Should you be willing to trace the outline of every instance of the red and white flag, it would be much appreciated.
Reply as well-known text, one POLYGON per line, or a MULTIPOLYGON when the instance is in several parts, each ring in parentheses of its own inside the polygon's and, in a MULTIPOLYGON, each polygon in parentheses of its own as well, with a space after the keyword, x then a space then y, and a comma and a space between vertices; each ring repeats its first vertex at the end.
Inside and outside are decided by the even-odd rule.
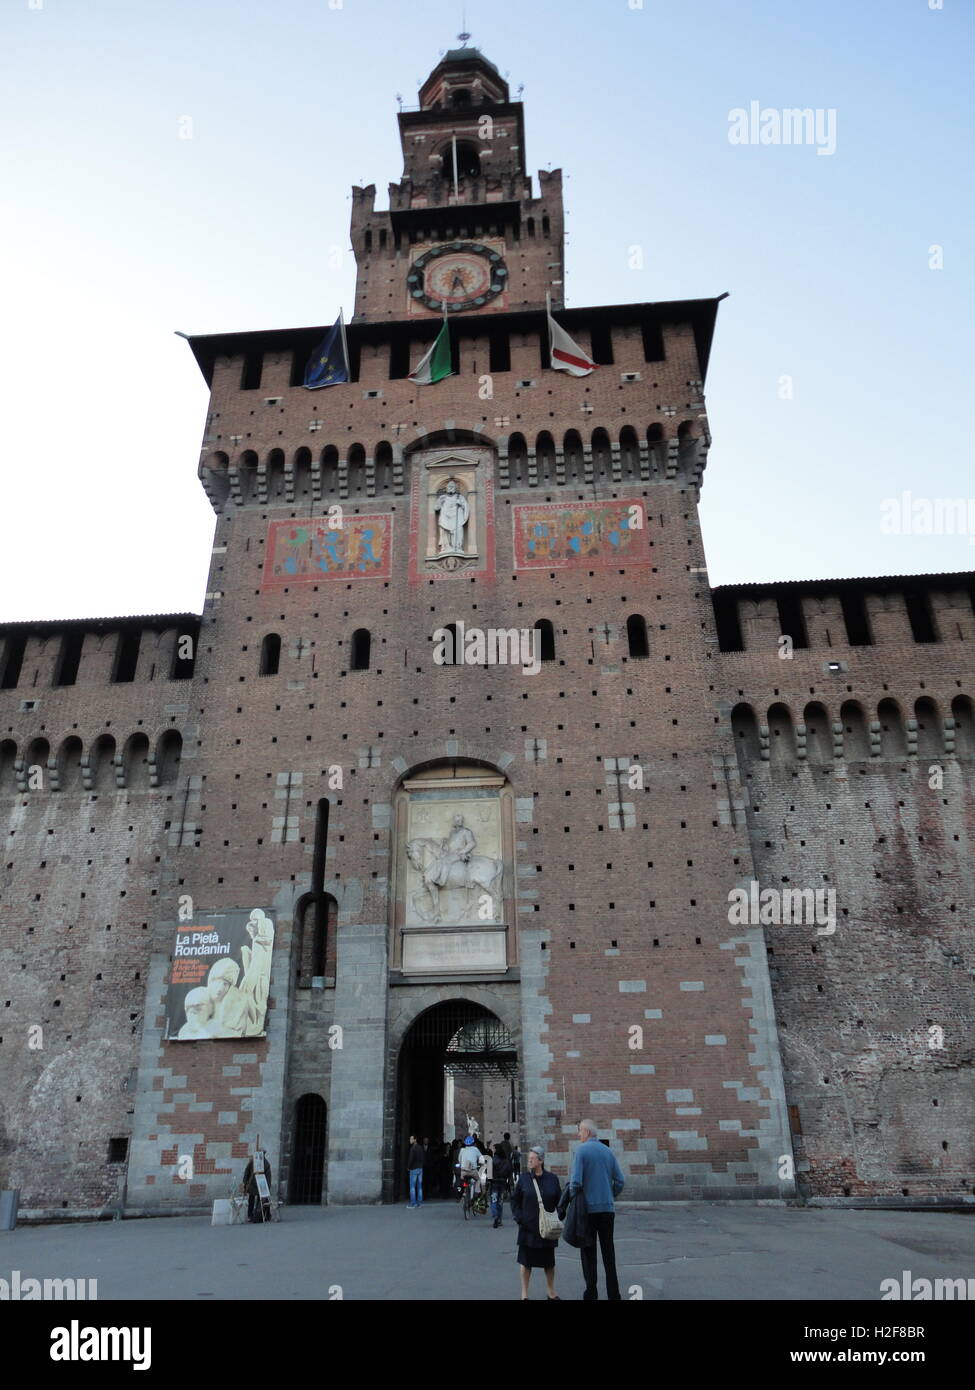
POLYGON ((547 305, 551 365, 553 369, 566 371, 575 376, 589 375, 598 366, 569 336, 555 321, 547 305))

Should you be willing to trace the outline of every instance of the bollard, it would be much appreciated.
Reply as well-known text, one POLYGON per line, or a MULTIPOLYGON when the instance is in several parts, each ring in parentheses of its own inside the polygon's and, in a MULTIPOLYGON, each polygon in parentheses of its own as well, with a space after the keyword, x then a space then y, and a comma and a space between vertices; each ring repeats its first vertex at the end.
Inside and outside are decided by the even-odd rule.
POLYGON ((0 1190, 0 1230, 14 1230, 16 1225, 19 1196, 19 1189, 0 1190))

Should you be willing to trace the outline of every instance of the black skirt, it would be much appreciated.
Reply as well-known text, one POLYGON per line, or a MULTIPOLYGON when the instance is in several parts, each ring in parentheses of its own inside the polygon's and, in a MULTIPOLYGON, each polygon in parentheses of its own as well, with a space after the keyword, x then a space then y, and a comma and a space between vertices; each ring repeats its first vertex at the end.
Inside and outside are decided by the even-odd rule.
POLYGON ((555 1267, 555 1258, 556 1242, 547 1242, 544 1248, 522 1245, 518 1247, 517 1261, 520 1265, 529 1269, 550 1269, 555 1267))

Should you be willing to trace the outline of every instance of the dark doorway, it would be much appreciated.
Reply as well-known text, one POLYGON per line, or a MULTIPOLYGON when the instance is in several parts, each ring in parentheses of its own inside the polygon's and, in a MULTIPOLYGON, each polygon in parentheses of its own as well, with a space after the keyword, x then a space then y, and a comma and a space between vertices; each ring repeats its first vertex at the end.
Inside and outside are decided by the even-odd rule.
MULTIPOLYGON (((442 1002, 415 1018, 403 1041, 398 1064, 393 1200, 405 1200, 407 1189, 406 1163, 410 1133, 434 1143, 450 1142, 462 1128, 465 1132, 464 1115, 456 1111, 453 1124, 445 1112, 446 1077, 453 1077, 457 1090, 467 1093, 485 1078, 509 1080, 513 1109, 518 1071, 518 1051, 506 1027, 492 1011, 477 1003, 461 999, 442 1002)), ((480 1115, 482 1139, 501 1137, 484 1133, 484 1113, 480 1115)), ((513 1128, 513 1116, 505 1120, 506 1127, 513 1128)))
POLYGON ((326 1145, 326 1104, 318 1094, 306 1094, 299 1099, 296 1105, 288 1202, 292 1205, 320 1205, 322 1196, 326 1145))

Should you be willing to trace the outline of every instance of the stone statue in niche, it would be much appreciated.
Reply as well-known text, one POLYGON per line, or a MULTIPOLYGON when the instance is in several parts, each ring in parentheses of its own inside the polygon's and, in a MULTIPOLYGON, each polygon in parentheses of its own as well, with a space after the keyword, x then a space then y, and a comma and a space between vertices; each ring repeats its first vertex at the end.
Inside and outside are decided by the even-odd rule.
MULTIPOLYGON (((467 910, 472 911, 477 903, 476 895, 487 894, 491 916, 485 920, 494 921, 497 914, 495 886, 502 872, 502 860, 474 853, 477 843, 474 833, 466 826, 462 814, 453 816, 453 825, 450 833, 445 839, 415 838, 407 841, 406 852, 411 865, 422 876, 423 886, 412 898, 414 911, 424 920, 439 923, 443 920, 440 896, 441 889, 465 889, 468 894, 467 910), (421 907, 419 901, 424 895, 428 896, 432 907, 432 916, 421 907)), ((463 906, 457 915, 458 919, 464 915, 463 906)))
POLYGON ((470 513, 470 508, 467 499, 459 489, 456 480, 451 477, 434 499, 434 509, 438 515, 439 544, 438 551, 439 555, 465 554, 465 530, 470 513))

